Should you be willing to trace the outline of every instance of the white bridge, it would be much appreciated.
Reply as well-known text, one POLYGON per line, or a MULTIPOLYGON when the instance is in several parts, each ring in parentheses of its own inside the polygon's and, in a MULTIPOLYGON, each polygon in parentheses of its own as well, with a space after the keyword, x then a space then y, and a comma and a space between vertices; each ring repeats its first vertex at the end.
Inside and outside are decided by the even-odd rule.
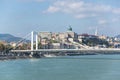
POLYGON ((45 53, 49 52, 47 53, 61 53, 59 52, 63 53, 61 52, 66 53, 72 53, 76 54, 80 53, 78 54, 89 53, 101 53, 99 54, 107 53, 105 54, 109 53, 107 54, 112 53, 116 53, 120 54, 120 49, 116 48, 99 48, 89 47, 85 45, 80 44, 80 45, 77 43, 74 44, 77 46, 78 46, 78 45, 82 47, 83 48, 77 49, 38 49, 38 36, 36 32, 36 42, 35 40, 36 44, 36 49, 33 48, 34 40, 34 33, 32 30, 31 35, 31 50, 12 50, 9 52, 14 53, 31 53, 32 56, 34 53, 43 53, 41 52, 45 53))
POLYGON ((11 52, 102 52, 100 53, 105 52, 120 52, 120 49, 112 48, 101 48, 95 49, 91 49, 87 48, 89 49, 45 49, 31 50, 11 50, 11 52))

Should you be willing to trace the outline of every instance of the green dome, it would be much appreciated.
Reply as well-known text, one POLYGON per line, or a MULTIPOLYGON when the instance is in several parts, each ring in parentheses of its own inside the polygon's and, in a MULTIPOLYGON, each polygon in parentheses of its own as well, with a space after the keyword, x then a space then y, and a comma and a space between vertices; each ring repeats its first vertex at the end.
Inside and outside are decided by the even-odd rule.
POLYGON ((69 25, 68 31, 72 31, 72 27, 70 26, 69 25))

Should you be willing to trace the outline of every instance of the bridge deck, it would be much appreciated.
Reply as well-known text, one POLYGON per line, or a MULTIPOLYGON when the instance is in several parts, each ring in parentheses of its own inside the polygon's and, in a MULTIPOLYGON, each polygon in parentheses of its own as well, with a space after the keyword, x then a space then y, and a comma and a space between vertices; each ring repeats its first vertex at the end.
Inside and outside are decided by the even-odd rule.
POLYGON ((97 49, 45 49, 31 50, 12 50, 9 52, 15 53, 20 52, 24 52, 22 53, 27 52, 120 52, 120 49, 114 48, 99 48, 97 49))

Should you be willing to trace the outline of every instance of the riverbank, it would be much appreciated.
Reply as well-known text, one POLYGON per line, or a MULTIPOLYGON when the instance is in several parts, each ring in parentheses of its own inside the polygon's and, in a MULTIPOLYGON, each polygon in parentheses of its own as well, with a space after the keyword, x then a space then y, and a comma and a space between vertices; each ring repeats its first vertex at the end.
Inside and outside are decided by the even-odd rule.
POLYGON ((120 52, 115 52, 117 53, 113 52, 108 52, 110 53, 106 52, 92 52, 86 51, 88 52, 82 52, 78 53, 70 52, 72 53, 68 52, 70 53, 64 52, 58 52, 60 53, 52 52, 47 53, 49 52, 45 53, 47 52, 38 53, 34 53, 32 56, 31 53, 15 53, 13 54, 14 53, 9 53, 1 54, 0 56, 0 60, 7 60, 20 59, 25 59, 38 58, 51 57, 64 56, 78 56, 82 55, 80 56, 85 55, 113 55, 120 54, 120 52))

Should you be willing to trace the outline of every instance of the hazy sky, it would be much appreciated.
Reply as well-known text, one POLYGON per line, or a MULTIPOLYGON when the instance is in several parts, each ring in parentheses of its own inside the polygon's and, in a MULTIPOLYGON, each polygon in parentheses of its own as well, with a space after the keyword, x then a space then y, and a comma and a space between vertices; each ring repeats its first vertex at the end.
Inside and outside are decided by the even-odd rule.
POLYGON ((120 0, 0 0, 0 33, 9 33, 17 36, 21 36, 25 35, 33 30, 34 31, 44 31, 61 32, 65 32, 67 29, 69 25, 71 25, 74 31, 81 34, 81 33, 85 33, 94 34, 96 27, 98 28, 98 31, 100 35, 106 35, 113 36, 119 34, 120 34, 120 0))

